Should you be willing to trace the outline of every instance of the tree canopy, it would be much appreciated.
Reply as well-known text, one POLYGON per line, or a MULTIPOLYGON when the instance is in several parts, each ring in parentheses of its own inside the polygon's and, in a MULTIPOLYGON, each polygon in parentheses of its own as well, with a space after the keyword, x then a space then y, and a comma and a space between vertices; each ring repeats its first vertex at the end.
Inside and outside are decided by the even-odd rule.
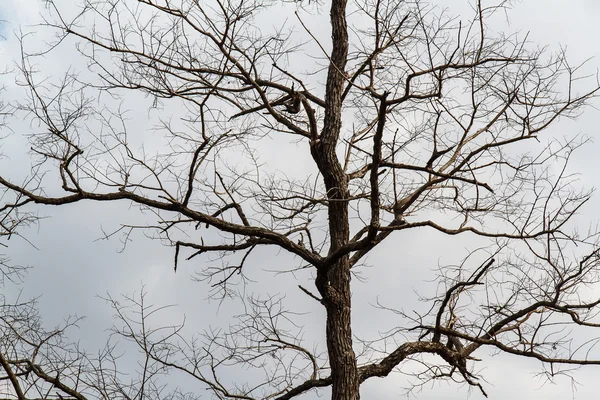
MULTIPOLYGON (((44 206, 72 207, 75 203, 126 202, 145 212, 144 224, 133 217, 103 237, 121 237, 125 244, 137 230, 173 249, 173 268, 177 274, 200 268, 194 278, 209 284, 211 299, 243 299, 246 311, 232 317, 231 328, 189 337, 183 325, 152 326, 147 320, 166 309, 149 305, 141 295, 107 299, 117 318, 106 349, 92 357, 67 338, 76 318, 53 330, 44 329, 34 303, 3 304, 0 319, 0 377, 10 384, 7 395, 22 399, 46 398, 65 399, 293 399, 328 387, 334 400, 359 400, 361 383, 395 373, 408 375, 411 390, 437 380, 467 384, 487 398, 483 368, 490 350, 539 361, 549 379, 579 366, 600 364, 594 349, 598 337, 599 231, 579 229, 571 222, 591 197, 568 168, 569 159, 587 138, 567 133, 561 138, 547 131, 559 121, 578 118, 600 87, 595 76, 586 75, 585 65, 571 65, 564 51, 553 52, 528 41, 527 35, 498 30, 494 21, 509 11, 509 1, 473 1, 471 14, 458 16, 423 1, 360 0, 303 1, 79 0, 77 8, 49 0, 42 29, 53 34, 38 49, 22 34, 22 55, 14 75, 25 96, 4 104, 6 129, 13 119, 30 122, 30 131, 20 133, 28 142, 31 170, 0 171, 0 235, 7 239, 43 218, 44 206), (400 280, 384 289, 400 290, 402 277, 417 268, 438 269, 433 289, 419 297, 425 307, 407 310, 404 304, 377 304, 394 318, 394 326, 375 339, 357 336, 352 292, 367 264, 371 275, 384 268, 398 268, 400 280), (287 276, 292 287, 320 307, 324 329, 315 343, 303 335, 309 329, 281 291, 263 282, 264 293, 249 293, 245 288, 269 257, 269 274, 287 276), (141 360, 134 376, 123 377, 114 343, 121 338, 136 346, 141 360), (58 74, 43 61, 57 52, 87 63, 58 74), (439 255, 440 265, 407 266, 408 251, 439 255), (195 382, 189 389, 168 383, 177 374, 195 382), (386 266, 368 262, 387 245, 386 266), (452 254, 445 254, 437 238, 452 239, 452 254), (470 251, 459 249, 467 242, 474 244, 470 251)), ((24 271, 5 262, 2 276, 14 278, 24 271)), ((198 293, 199 308, 208 294, 198 293)))

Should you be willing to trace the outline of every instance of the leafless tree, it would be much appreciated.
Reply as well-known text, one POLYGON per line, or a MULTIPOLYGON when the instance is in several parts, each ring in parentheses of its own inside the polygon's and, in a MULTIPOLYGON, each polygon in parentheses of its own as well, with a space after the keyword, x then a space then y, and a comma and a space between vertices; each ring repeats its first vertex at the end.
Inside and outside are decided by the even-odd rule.
POLYGON ((326 310, 325 352, 302 340, 296 317, 279 297, 247 298, 247 311, 227 330, 189 337, 182 326, 152 327, 151 317, 161 310, 145 303, 143 294, 120 301, 109 298, 118 320, 113 334, 137 345, 143 356, 139 378, 123 380, 113 346, 93 358, 60 340, 65 327, 43 332, 31 307, 25 314, 3 313, 0 362, 16 398, 194 399, 203 395, 166 387, 164 377, 179 374, 202 384, 215 399, 292 399, 322 387, 331 387, 332 400, 358 400, 361 383, 375 377, 386 377, 409 360, 416 360, 422 368, 411 369, 413 388, 436 379, 467 383, 487 395, 479 373, 480 357, 488 349, 539 360, 550 378, 575 366, 600 364, 592 351, 598 337, 599 283, 598 230, 583 234, 570 223, 592 194, 581 190, 567 166, 572 154, 586 138, 545 134, 558 120, 577 117, 600 88, 593 76, 585 76, 585 65, 571 66, 563 53, 541 50, 524 36, 495 31, 491 22, 507 10, 508 2, 474 1, 471 17, 452 18, 422 1, 375 0, 314 2, 238 0, 84 0, 74 17, 50 0, 45 23, 59 36, 44 52, 23 52, 19 80, 29 96, 15 107, 17 114, 30 117, 34 133, 29 134, 34 168, 25 184, 12 180, 10 173, 2 172, 1 235, 16 234, 19 223, 35 221, 40 205, 67 205, 82 201, 127 201, 155 214, 157 223, 144 227, 125 222, 115 234, 144 229, 174 248, 174 270, 185 268, 181 260, 208 259, 198 278, 211 282, 216 297, 234 295, 252 268, 253 254, 265 246, 281 249, 281 272, 304 270, 313 273, 315 288, 299 288, 326 310), (395 262, 403 267, 403 242, 416 229, 433 231, 463 240, 484 239, 487 245, 469 254, 460 264, 440 266, 437 295, 426 299, 428 312, 404 313, 401 305, 382 305, 398 316, 398 326, 374 342, 353 337, 351 318, 351 276, 383 241, 393 241, 398 251, 395 262), (124 109, 114 103, 140 92, 150 98, 148 113, 159 117, 164 140, 156 151, 140 147, 124 109), (91 74, 69 71, 62 80, 47 80, 35 60, 71 45, 88 63, 91 74), (285 176, 260 160, 272 140, 296 146, 290 156, 304 163, 285 176), (228 377, 243 365, 244 384, 237 384, 228 377), (593 339, 580 345, 575 340, 582 331, 593 339))

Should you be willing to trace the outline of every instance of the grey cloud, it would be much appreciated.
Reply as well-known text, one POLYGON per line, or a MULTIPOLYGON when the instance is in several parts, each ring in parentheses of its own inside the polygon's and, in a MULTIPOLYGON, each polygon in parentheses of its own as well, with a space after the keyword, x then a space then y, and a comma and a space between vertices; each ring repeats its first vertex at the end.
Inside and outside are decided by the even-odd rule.
MULTIPOLYGON (((116 229, 122 221, 143 221, 153 216, 144 216, 124 203, 102 205, 83 203, 73 207, 61 209, 41 208, 41 214, 52 217, 21 233, 39 249, 18 238, 11 240, 9 252, 14 262, 34 266, 26 277, 22 297, 41 296, 39 305, 46 323, 53 326, 68 314, 88 315, 78 330, 72 330, 73 339, 79 338, 92 349, 101 348, 113 319, 113 312, 97 295, 128 293, 140 289, 142 282, 155 304, 178 304, 175 313, 164 317, 164 322, 188 316, 188 331, 201 332, 212 324, 224 325, 240 306, 234 302, 205 301, 211 288, 205 283, 192 282, 189 277, 197 268, 197 261, 180 263, 177 273, 173 273, 173 249, 161 246, 159 241, 146 238, 141 232, 134 235, 123 253, 116 252, 121 246, 118 236, 109 240, 96 241, 104 230, 116 229)), ((368 283, 355 282, 353 319, 358 333, 373 337, 384 327, 393 323, 391 314, 374 310, 373 305, 376 301, 409 309, 422 307, 414 292, 434 294, 435 283, 422 283, 435 278, 434 270, 440 260, 458 260, 465 247, 474 247, 473 243, 436 243, 437 252, 429 252, 425 245, 434 239, 427 233, 418 233, 411 237, 400 237, 408 250, 398 255, 397 245, 392 244, 367 260, 361 271, 368 283)), ((535 2, 522 2, 511 15, 511 25, 506 29, 531 30, 534 42, 567 45, 577 61, 599 53, 595 40, 600 33, 596 20, 600 13, 594 2, 568 2, 580 6, 567 6, 565 2, 551 1, 541 7, 535 2)), ((595 389, 597 369, 582 369, 576 375, 581 386, 573 393, 568 378, 558 378, 556 385, 542 385, 534 375, 540 364, 502 355, 480 355, 486 368, 483 376, 488 379, 491 398, 566 399, 592 400, 598 397, 595 389)), ((268 250, 248 274, 256 281, 248 284, 248 291, 285 294, 294 311, 312 313, 305 317, 307 342, 314 341, 324 350, 322 339, 322 313, 313 300, 298 290, 296 281, 266 272, 284 265, 295 266, 298 261, 268 250)), ((285 144, 287 151, 281 151, 283 144, 274 141, 263 153, 270 164, 283 173, 293 174, 297 165, 304 165, 306 156, 294 153, 294 145, 285 144)), ((401 374, 364 384, 363 398, 391 399, 400 397, 407 382, 401 374)), ((9 0, 10 7, 0 8, 0 19, 9 19, 11 27, 30 23, 38 11, 37 2, 29 1, 28 11, 22 10, 17 0, 9 0)), ((596 147, 591 145, 582 151, 574 166, 583 172, 586 186, 598 186, 599 178, 593 172, 597 167, 596 147)), ((417 394, 419 399, 465 399, 469 394, 469 388, 436 384, 417 394)), ((47 64, 52 71, 62 71, 71 61, 72 48, 65 44, 47 64)), ((581 116, 576 125, 561 124, 595 136, 597 112, 581 116)), ((17 44, 9 35, 7 42, 0 42, 3 56, 17 57, 17 44)), ((21 153, 8 162, 0 159, 0 167, 4 170, 23 164, 25 155, 21 153)), ((139 122, 138 127, 143 127, 148 118, 145 110, 132 111, 132 119, 139 122)), ((152 147, 152 136, 139 131, 137 139, 152 147)), ((6 286, 6 293, 13 298, 18 295, 18 287, 6 286)), ((36 128, 23 124, 12 127, 16 131, 26 132, 36 128)), ((299 272, 299 278, 310 286, 310 273, 299 272)), ((11 96, 18 96, 19 90, 8 80, 11 96)), ((600 214, 589 208, 584 212, 596 220, 600 214)), ((453 13, 456 2, 445 1, 453 13)), ((472 393, 469 398, 479 398, 479 393, 472 393)))

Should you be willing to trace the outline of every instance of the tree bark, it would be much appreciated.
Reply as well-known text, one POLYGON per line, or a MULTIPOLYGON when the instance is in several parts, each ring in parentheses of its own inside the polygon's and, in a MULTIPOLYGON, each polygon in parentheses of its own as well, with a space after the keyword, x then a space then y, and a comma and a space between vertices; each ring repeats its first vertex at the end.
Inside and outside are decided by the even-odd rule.
MULTIPOLYGON (((330 242, 329 255, 348 243, 349 239, 348 190, 348 179, 336 155, 336 147, 340 136, 342 108, 342 95, 346 81, 345 70, 348 52, 348 38, 346 16, 346 0, 333 0, 330 12, 332 31, 332 50, 326 86, 324 125, 319 138, 312 144, 312 154, 323 177, 329 200, 328 211, 330 242)), ((349 256, 344 256, 328 267, 318 268, 316 285, 323 298, 327 313, 326 332, 329 360, 332 380, 332 400, 359 400, 359 379, 355 354, 352 347, 351 312, 350 269, 349 256)))
POLYGON ((355 353, 352 347, 351 312, 350 277, 348 258, 344 258, 331 267, 328 275, 329 281, 325 293, 319 288, 323 296, 327 312, 326 330, 328 351, 332 381, 332 400, 356 400, 360 399, 359 390, 359 379, 355 353))

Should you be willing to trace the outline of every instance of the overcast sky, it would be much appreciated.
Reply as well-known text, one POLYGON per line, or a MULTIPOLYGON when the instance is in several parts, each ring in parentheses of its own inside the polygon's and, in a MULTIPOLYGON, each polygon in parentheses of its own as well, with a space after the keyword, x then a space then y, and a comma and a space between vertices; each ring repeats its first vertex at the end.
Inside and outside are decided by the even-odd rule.
MULTIPOLYGON (((186 315, 190 330, 202 331, 212 324, 219 325, 240 307, 238 303, 207 302, 207 285, 191 281, 190 276, 195 270, 193 263, 183 264, 177 273, 173 273, 173 250, 137 234, 122 253, 118 240, 99 240, 103 230, 115 229, 122 221, 143 220, 126 203, 94 204, 82 203, 62 208, 43 208, 42 214, 50 217, 31 229, 21 232, 35 247, 22 240, 11 241, 9 253, 15 263, 33 266, 22 288, 24 297, 41 296, 40 307, 46 323, 52 327, 69 314, 88 315, 78 330, 70 331, 74 339, 80 338, 83 346, 93 349, 102 345, 112 321, 112 310, 97 295, 133 293, 143 285, 155 304, 178 304, 173 319, 186 315)), ((451 249, 473 248, 477 245, 465 237, 449 239, 417 232, 404 243, 403 268, 398 269, 396 244, 388 243, 369 259, 369 264, 378 267, 364 270, 369 282, 355 282, 353 288, 353 322, 355 331, 362 334, 376 333, 379 326, 393 325, 390 315, 375 311, 371 305, 379 299, 407 309, 418 306, 414 290, 433 294, 436 286, 423 287, 425 281, 433 279, 438 261, 458 261, 464 254, 452 255, 451 249), (427 251, 432 240, 439 252, 427 251)), ((506 31, 530 31, 532 42, 553 47, 565 46, 574 64, 592 57, 592 69, 600 67, 600 23, 600 2, 593 0, 531 0, 519 2, 511 12, 506 31)), ((575 374, 580 385, 573 391, 568 379, 559 379, 556 385, 545 384, 534 375, 540 370, 538 363, 505 355, 490 356, 483 352, 484 377, 487 382, 486 389, 492 399, 520 398, 533 399, 567 399, 590 400, 598 398, 597 383, 600 367, 583 369, 575 374)), ((322 310, 297 289, 297 282, 289 276, 272 276, 265 271, 278 266, 275 254, 266 252, 263 264, 254 264, 259 270, 250 274, 258 281, 250 287, 252 291, 285 294, 299 312, 311 312, 303 319, 312 324, 306 337, 324 332, 322 310)), ((18 43, 13 32, 20 29, 29 30, 43 8, 42 0, 0 0, 0 30, 7 38, 0 43, 0 67, 9 66, 18 56, 18 43)), ((384 379, 372 379, 365 384, 362 392, 365 399, 396 399, 407 384, 400 375, 384 379)), ((598 168, 598 142, 580 151, 572 167, 583 173, 582 182, 588 187, 600 187, 598 168)), ((443 384, 425 388, 416 396, 420 399, 464 399, 470 392, 465 386, 443 384)), ((565 123, 554 128, 554 133, 566 129, 594 137, 598 135, 598 111, 591 109, 575 123, 565 123)), ((0 161, 0 168, 19 169, 28 163, 10 151, 22 144, 17 134, 8 138, 0 150, 11 158, 0 161)), ((72 61, 61 53, 51 53, 41 66, 51 71, 64 69, 72 61)), ((600 200, 596 198, 584 211, 587 219, 600 218, 600 200)), ((453 14, 466 10, 463 0, 442 2, 453 14)), ((10 98, 19 94, 12 78, 1 78, 9 89, 5 94, 10 98)), ((16 132, 31 129, 26 125, 11 127, 16 132)), ((9 286, 4 290, 14 296, 19 288, 9 286)), ((284 165, 288 157, 275 151, 284 165)), ((479 392, 472 392, 470 398, 482 398, 479 392)), ((64 0, 63 7, 70 7, 71 1, 64 0)), ((299 280, 304 281, 310 277, 300 275, 299 280)), ((317 397, 306 395, 300 398, 311 399, 317 397)))

